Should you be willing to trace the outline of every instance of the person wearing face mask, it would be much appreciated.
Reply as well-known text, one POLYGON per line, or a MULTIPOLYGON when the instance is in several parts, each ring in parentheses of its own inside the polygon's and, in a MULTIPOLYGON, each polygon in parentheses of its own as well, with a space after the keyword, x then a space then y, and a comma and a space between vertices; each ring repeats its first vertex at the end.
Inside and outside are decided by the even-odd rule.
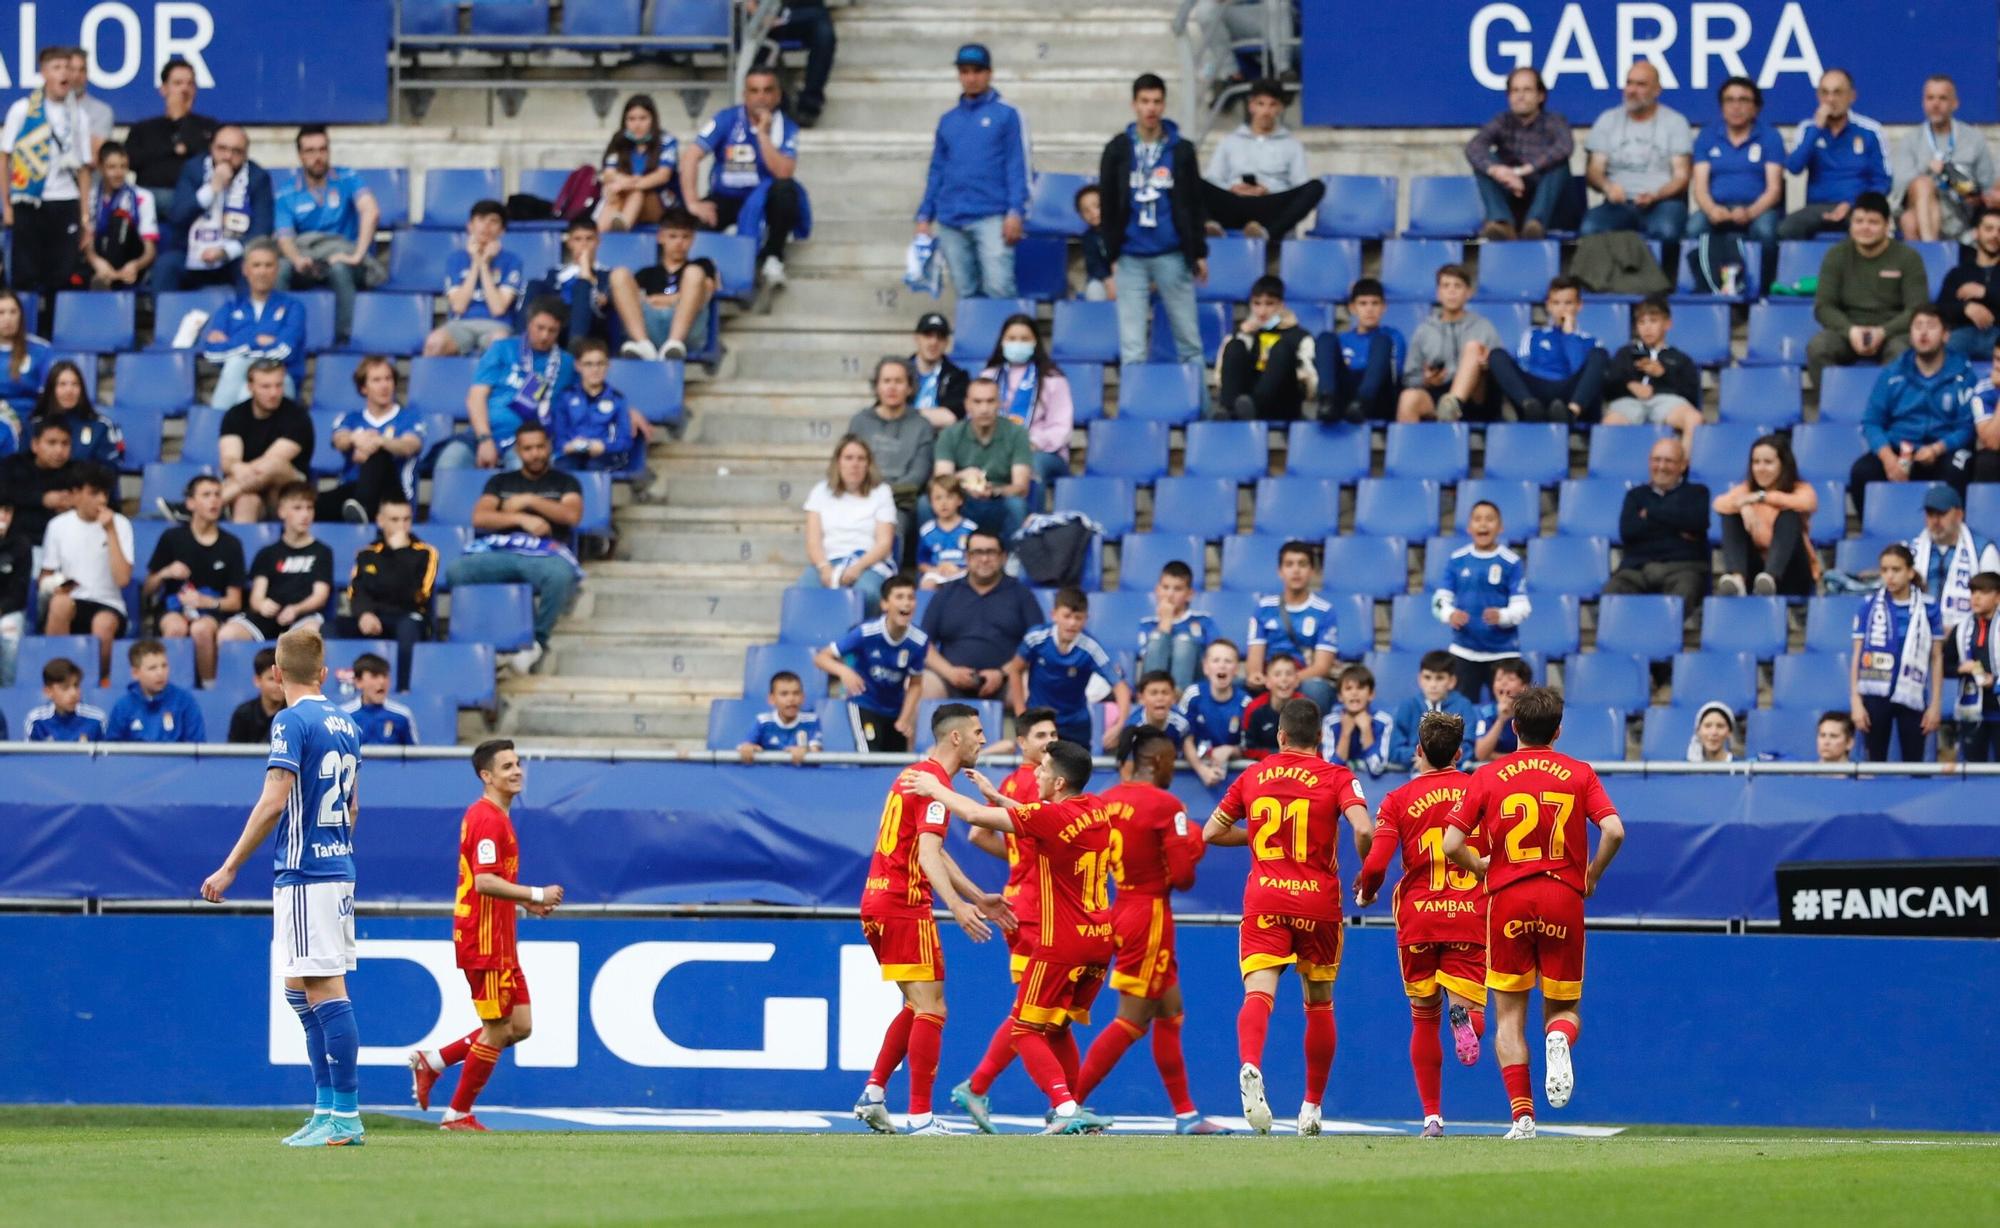
POLYGON ((1285 287, 1280 277, 1266 275, 1253 283, 1246 316, 1238 330, 1221 348, 1216 365, 1218 385, 1216 416, 1240 420, 1297 420, 1304 404, 1317 395, 1318 382, 1315 341, 1284 303, 1285 287))
POLYGON ((1001 414, 1028 430, 1035 479, 1047 491, 1057 478, 1070 475, 1070 439, 1074 422, 1071 392, 1067 379, 1049 357, 1032 316, 1017 313, 1005 322, 981 379, 991 379, 1001 388, 1001 414))

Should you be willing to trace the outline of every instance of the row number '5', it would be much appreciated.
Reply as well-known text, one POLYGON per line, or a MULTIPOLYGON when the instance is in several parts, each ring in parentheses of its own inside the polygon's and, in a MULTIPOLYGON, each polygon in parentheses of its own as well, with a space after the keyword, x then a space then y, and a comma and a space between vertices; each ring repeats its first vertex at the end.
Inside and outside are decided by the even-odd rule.
POLYGON ((1309 800, 1297 798, 1286 803, 1272 797, 1257 797, 1250 804, 1250 818, 1259 825, 1251 838, 1255 859, 1266 861, 1287 859, 1302 864, 1307 860, 1309 800), (1279 839, 1279 828, 1286 825, 1290 827, 1289 851, 1279 839))
POLYGON ((1563 860, 1567 823, 1574 808, 1575 796, 1569 793, 1543 792, 1539 797, 1525 793, 1508 794, 1501 802, 1501 817, 1506 820, 1516 820, 1508 830, 1504 845, 1508 860, 1513 863, 1529 863, 1542 860, 1559 861, 1563 860), (1554 811, 1550 819, 1547 851, 1525 842, 1542 823, 1542 806, 1549 806, 1554 811))

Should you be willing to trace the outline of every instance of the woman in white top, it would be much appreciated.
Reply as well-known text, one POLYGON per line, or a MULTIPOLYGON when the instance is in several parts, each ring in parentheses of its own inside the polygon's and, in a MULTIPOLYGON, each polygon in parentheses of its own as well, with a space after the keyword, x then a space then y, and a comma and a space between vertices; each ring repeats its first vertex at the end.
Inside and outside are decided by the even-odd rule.
POLYGON ((850 432, 839 441, 829 463, 825 480, 816 484, 804 504, 809 565, 799 579, 800 587, 854 587, 864 598, 866 617, 877 614, 882 583, 892 574, 889 558, 893 549, 897 515, 892 490, 877 469, 871 448, 864 440, 850 432))

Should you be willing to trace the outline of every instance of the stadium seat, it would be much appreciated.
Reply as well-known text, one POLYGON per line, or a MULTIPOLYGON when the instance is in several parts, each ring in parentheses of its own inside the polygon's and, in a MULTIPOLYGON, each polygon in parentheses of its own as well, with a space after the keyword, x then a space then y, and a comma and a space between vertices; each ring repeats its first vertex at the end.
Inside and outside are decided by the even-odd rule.
POLYGON ((1819 509, 1808 523, 1808 537, 1815 547, 1823 548, 1839 541, 1846 535, 1846 511, 1848 503, 1845 478, 1830 478, 1811 482, 1819 501, 1819 509))
POLYGON ((334 292, 329 289, 304 289, 289 291, 299 301, 304 309, 306 318, 305 349, 308 354, 314 354, 333 348, 336 302, 334 292))
POLYGON ((405 37, 431 35, 455 35, 457 31, 457 18, 458 0, 402 0, 400 8, 400 32, 405 37))
POLYGON ((1108 419, 1089 424, 1085 471, 1092 475, 1130 478, 1148 484, 1168 471, 1169 428, 1166 422, 1117 419, 1108 419))
POLYGON ((1409 220, 1403 231, 1405 237, 1465 239, 1477 234, 1485 219, 1475 181, 1469 174, 1416 176, 1410 179, 1409 220))
POLYGON ((1321 595, 1333 609, 1337 630, 1337 657, 1349 661, 1376 649, 1375 619, 1375 597, 1362 593, 1321 591, 1321 595))
MULTIPOLYGON (((1221 236, 1208 239, 1208 275, 1205 281, 1196 284, 1198 301, 1235 304, 1247 301, 1251 285, 1264 274, 1267 267, 1265 239, 1239 236, 1221 236)), ((1302 301, 1315 296, 1299 295, 1302 301)))
POLYGON ((1725 423, 1748 423, 1769 431, 1786 429, 1801 423, 1803 416, 1801 401, 1799 368, 1787 365, 1725 368, 1720 372, 1719 419, 1725 423))
MULTIPOLYGON (((1153 583, 1149 584, 1143 591, 1114 590, 1088 593, 1090 625, 1090 632, 1109 652, 1131 651, 1136 644, 1140 621, 1155 614, 1156 605, 1152 593, 1153 583)), ((1152 583, 1157 582, 1157 572, 1152 583)))
POLYGON ((1370 471, 1370 432, 1369 427, 1299 422, 1288 427, 1285 472, 1286 476, 1320 478, 1344 484, 1367 477, 1370 471))
POLYGON ((1595 598, 1600 594, 1610 574, 1608 541, 1603 537, 1557 536, 1530 540, 1526 554, 1526 586, 1532 598, 1538 600, 1544 594, 1565 594, 1585 599, 1595 598))
POLYGON ((1717 495, 1741 478, 1746 469, 1750 450, 1756 439, 1768 432, 1757 424, 1741 422, 1724 422, 1706 425, 1695 432, 1688 474, 1690 480, 1708 485, 1717 495))
POLYGON ((496 705, 494 648, 490 644, 453 642, 424 642, 414 646, 409 687, 412 691, 439 696, 460 708, 476 708, 492 711, 496 705))
POLYGON ((1593 338, 1609 353, 1613 353, 1632 336, 1631 304, 1621 299, 1595 298, 1586 301, 1581 305, 1578 316, 1578 331, 1593 338))
MULTIPOLYGON (((59 658, 67 659, 78 665, 83 672, 83 702, 95 703, 108 711, 112 701, 100 693, 93 694, 99 683, 98 670, 99 656, 98 641, 90 635, 41 636, 29 635, 19 639, 15 665, 16 686, 40 689, 43 671, 48 663, 59 658)), ((112 680, 119 689, 129 680, 129 671, 121 659, 113 655, 112 680)))
POLYGON ((55 349, 112 352, 132 349, 135 345, 136 292, 130 291, 88 291, 66 290, 57 294, 51 343, 55 349))
POLYGON ((1587 467, 1589 477, 1617 479, 1634 484, 1649 482, 1649 453, 1656 440, 1676 433, 1664 425, 1624 426, 1599 426, 1591 431, 1587 467))
POLYGON ((1463 480, 1456 488, 1454 521, 1455 532, 1468 533, 1468 519, 1473 506, 1480 501, 1491 502, 1499 509, 1502 521, 1501 541, 1518 543, 1540 536, 1541 499, 1538 487, 1533 482, 1488 478, 1463 480))
MULTIPOLYGON (((1510 301, 1540 303, 1546 296, 1548 282, 1560 272, 1560 245, 1553 239, 1485 243, 1480 246, 1476 297, 1482 301, 1510 301)), ((1622 333, 1607 342, 1607 349, 1622 343, 1628 333, 1622 333)))
POLYGON ((601 234, 598 257, 601 267, 637 270, 652 265, 657 260, 657 233, 640 230, 628 231, 613 231, 601 234))
MULTIPOLYGON (((554 167, 528 167, 519 172, 515 189, 518 193, 534 196, 553 203, 574 168, 554 167)), ((518 230, 539 228, 561 230, 566 226, 560 219, 509 222, 510 230, 518 230)), ((605 255, 605 245, 600 241, 598 261, 608 267, 614 267, 605 255)), ((620 231, 612 234, 637 234, 640 232, 620 231)), ((609 0, 610 3, 626 3, 630 0, 609 0)), ((567 23, 569 8, 567 4, 564 11, 567 23)), ((651 236, 639 236, 651 242, 651 236)))
POLYGON ((1562 691, 1567 705, 1614 708, 1628 717, 1645 709, 1650 701, 1650 686, 1646 664, 1638 658, 1622 654, 1599 651, 1572 655, 1565 661, 1562 691))
POLYGON ((1879 367, 1868 365, 1828 366, 1822 370, 1819 400, 1819 422, 1823 424, 1833 422, 1861 423, 1872 392, 1882 373, 1879 367))
POLYGON ((403 230, 395 233, 391 239, 387 279, 382 286, 383 290, 424 293, 438 293, 444 288, 446 263, 452 252, 462 247, 464 239, 462 231, 432 230, 403 230))
POLYGON ((1035 317, 1035 304, 1027 298, 969 298, 960 300, 956 306, 951 357, 959 363, 982 366, 993 350, 1005 321, 1016 314, 1035 317))
POLYGON ((1384 466, 1385 478, 1428 479, 1446 484, 1457 482, 1469 474, 1469 428, 1464 422, 1425 422, 1421 423, 1393 423, 1387 427, 1384 466))
POLYGON ((1120 360, 1120 349, 1116 303, 1108 301, 1066 300, 1055 302, 1050 344, 1052 358, 1060 365, 1080 361, 1114 364, 1120 360))
MULTIPOLYGON (((767 692, 770 677, 777 672, 786 671, 793 672, 807 682, 809 696, 824 694, 824 683, 815 690, 815 680, 825 678, 812 661, 817 648, 811 645, 777 642, 750 646, 746 651, 742 690, 746 696, 764 696, 767 692)), ((826 713, 822 704, 821 716, 824 728, 826 713)))
POLYGON ((333 438, 340 414, 316 407, 309 411, 315 433, 315 443, 314 452, 308 463, 311 475, 315 478, 336 475, 344 470, 347 458, 334 447, 333 438))
POLYGON ((785 590, 782 600, 779 636, 780 642, 808 644, 815 649, 834 642, 863 620, 864 608, 859 592, 851 588, 833 589, 794 587, 785 590))
POLYGON ((1260 533, 1294 533, 1307 541, 1335 535, 1339 530, 1340 491, 1337 482, 1326 478, 1286 476, 1260 479, 1257 483, 1254 502, 1253 523, 1260 533))
POLYGON ((1597 625, 1597 649, 1603 652, 1632 654, 1651 660, 1666 660, 1681 651, 1684 641, 1684 608, 1680 597, 1652 594, 1605 595, 1599 602, 1597 625))
POLYGON ((1980 538, 1991 540, 2000 535, 2000 485, 1989 483, 1974 483, 1968 487, 1965 500, 1965 511, 1966 521, 1980 538))
MULTIPOLYGON (((1257 593, 1224 589, 1194 592, 1190 609, 1209 615, 1223 635, 1235 642, 1240 650, 1246 649, 1249 623, 1253 617, 1257 598, 1257 593)), ((1103 596, 1136 596, 1150 603, 1151 594, 1128 594, 1120 593, 1103 596)), ((1149 605, 1144 614, 1152 613, 1149 605)))
POLYGON ((1574 758, 1595 763, 1623 761, 1626 749, 1626 715, 1614 706, 1580 704, 1567 696, 1558 749, 1574 758))
POLYGON ((1163 422, 1175 425, 1191 423, 1201 416, 1204 400, 1205 369, 1193 364, 1157 363, 1128 364, 1121 368, 1118 393, 1118 414, 1120 418, 1163 422))
POLYGON ((1448 648, 1452 640, 1452 629, 1432 614, 1430 594, 1400 593, 1391 598, 1390 643, 1391 650, 1421 652, 1448 648))
POLYGON ((1923 500, 1934 483, 1882 481, 1868 484, 1865 508, 1862 517, 1861 529, 1863 536, 1906 540, 1922 530, 1924 522, 1923 500))
POLYGON ((1376 682, 1375 707, 1393 711, 1403 701, 1418 695, 1417 679, 1421 654, 1391 649, 1387 651, 1372 650, 1362 655, 1362 663, 1374 675, 1376 682))
POLYGON ((1692 711, 1709 702, 1727 703, 1733 712, 1742 713, 1755 707, 1757 700, 1757 667, 1755 658, 1748 652, 1691 651, 1674 655, 1672 669, 1673 705, 1692 711))
MULTIPOLYGON (((313 359, 312 400, 314 409, 339 413, 363 408, 364 402, 354 385, 353 376, 364 355, 359 353, 337 352, 318 356, 313 359)), ((416 359, 412 363, 428 360, 416 359)))
MULTIPOLYGON (((196 689, 195 657, 193 641, 185 637, 161 639, 168 660, 170 682, 187 689, 196 689)), ((129 650, 139 641, 139 637, 125 637, 114 640, 112 652, 111 689, 121 695, 130 679, 129 650)), ((206 740, 213 741, 226 741, 225 737, 217 736, 206 740)))
MULTIPOLYGON (((1789 285, 1804 279, 1817 279, 1827 252, 1842 239, 1836 238, 1789 240, 1781 242, 1775 273, 1777 285, 1789 285)), ((1810 295, 1803 300, 1810 303, 1810 295)))
POLYGON ((225 743, 235 709, 243 703, 256 697, 257 692, 252 680, 245 678, 228 682, 218 677, 216 687, 193 690, 193 698, 203 717, 205 741, 212 743, 225 743))
POLYGON ((1570 427, 1564 423, 1502 423, 1489 424, 1485 429, 1484 476, 1491 479, 1523 480, 1539 485, 1553 485, 1568 478, 1570 470, 1569 453, 1570 427))
POLYGON ((378 229, 383 232, 401 229, 408 226, 410 219, 408 180, 408 171, 401 167, 388 168, 355 168, 355 172, 377 201, 379 208, 378 229))
POLYGON ((546 35, 549 30, 549 0, 475 0, 470 5, 469 33, 495 35, 546 35))
POLYGON ((1154 486, 1152 528, 1154 532, 1188 535, 1210 540, 1228 537, 1237 531, 1237 485, 1233 479, 1224 477, 1180 476, 1160 478, 1154 486))
POLYGON ((1136 485, 1130 478, 1090 476, 1057 479, 1054 491, 1054 509, 1058 512, 1079 512, 1089 517, 1101 527, 1105 539, 1115 541, 1134 531, 1136 520, 1136 485))
POLYGON ((1087 229, 1075 209, 1075 194, 1085 186, 1096 183, 1094 174, 1078 174, 1055 172, 1040 172, 1034 175, 1025 227, 1029 234, 1080 237, 1087 229))
POLYGON ((712 49, 728 46, 731 36, 731 6, 728 0, 655 0, 648 32, 657 37, 670 37, 691 40, 690 45, 703 45, 712 49), (694 40, 706 40, 697 44, 694 40))
POLYGON ((1580 645, 1579 602, 1573 594, 1538 594, 1532 601, 1529 617, 1520 625, 1520 647, 1523 652, 1551 658, 1565 658, 1577 652, 1580 645))
POLYGON ((685 410, 685 363, 613 357, 608 376, 611 384, 626 395, 629 405, 640 410, 647 421, 655 425, 674 425, 683 421, 685 410))
POLYGON ((177 416, 185 412, 195 399, 195 355, 193 351, 122 352, 114 358, 115 408, 130 413, 147 413, 164 416, 177 416))
POLYGON ((1682 762, 1687 760, 1687 746, 1695 730, 1697 707, 1673 704, 1648 706, 1643 718, 1641 759, 1648 762, 1682 762))
POLYGON ((275 521, 260 522, 252 524, 235 523, 226 521, 220 527, 238 540, 242 548, 246 563, 254 560, 256 553, 266 547, 280 541, 283 526, 275 521))
POLYGON ((1407 539, 1387 536, 1357 535, 1326 538, 1322 557, 1323 589, 1329 593, 1359 594, 1376 599, 1384 599, 1409 591, 1407 539))
POLYGON ((1945 277, 1967 252, 1967 246, 1959 242, 1947 240, 1931 241, 1905 240, 1919 255, 1926 269, 1930 297, 1935 298, 1940 294, 1945 277))
POLYGON ((156 351, 170 350, 183 318, 192 312, 198 311, 207 316, 212 316, 232 299, 234 293, 230 288, 218 286, 189 291, 171 291, 155 296, 153 340, 147 348, 156 351))
POLYGON ((1772 695, 1774 704, 1818 710, 1847 710, 1850 702, 1849 682, 1851 639, 1847 639, 1838 652, 1810 652, 1778 656, 1773 663, 1772 695))
POLYGON ((1388 238, 1395 230, 1398 182, 1394 176, 1350 175, 1323 175, 1320 181, 1326 186, 1310 235, 1316 238, 1347 238, 1363 240, 1379 240, 1388 238))
POLYGON ((494 471, 466 467, 438 470, 434 473, 427 519, 430 524, 471 525, 473 511, 494 471))
POLYGON ((1701 646, 1703 650, 1747 653, 1760 660, 1768 660, 1785 655, 1788 638, 1788 622, 1785 598, 1743 596, 1739 597, 1708 597, 1703 604, 1701 646))
POLYGON ((357 293, 348 350, 358 354, 380 353, 396 356, 413 355, 420 352, 433 323, 433 302, 430 295, 381 292, 357 293))
POLYGON ((1424 568, 1421 582, 1423 591, 1431 592, 1448 585, 1447 571, 1451 555, 1461 548, 1470 544, 1470 539, 1459 531, 1446 534, 1436 534, 1426 539, 1424 546, 1424 568))
POLYGON ((1806 360, 1806 345, 1820 329, 1812 311, 1810 299, 1776 300, 1753 303, 1750 308, 1747 349, 1742 363, 1751 366, 1776 365, 1803 366, 1806 360))
POLYGON ((1456 238, 1419 238, 1406 231, 1405 237, 1385 240, 1382 245, 1380 277, 1389 303, 1407 300, 1413 304, 1426 305, 1434 301, 1436 271, 1442 265, 1463 262, 1464 244, 1456 238))
POLYGON ((1499 334, 1505 347, 1511 351, 1516 350, 1520 341, 1533 327, 1533 305, 1525 302, 1495 302, 1480 304, 1479 311, 1487 316, 1499 334))
POLYGON ((1616 545, 1620 539, 1619 525, 1626 493, 1633 484, 1623 479, 1591 477, 1563 481, 1559 487, 1556 532, 1561 535, 1602 537, 1616 545))
POLYGON ((527 584, 481 584, 460 586, 454 589, 451 600, 448 638, 452 641, 490 644, 498 653, 523 649, 534 642, 533 613, 533 590, 527 584))
POLYGON ((1061 364, 1063 372, 1070 384, 1072 400, 1073 426, 1084 427, 1104 417, 1104 395, 1105 389, 1104 364, 1099 362, 1071 361, 1061 364))
POLYGON ((1119 589, 1126 591, 1150 591, 1156 583, 1161 569, 1167 562, 1178 561, 1188 564, 1193 573, 1194 589, 1206 588, 1206 549, 1201 539, 1190 535, 1153 533, 1133 533, 1125 537, 1120 546, 1119 589))
POLYGON ((314 535, 332 551, 336 590, 343 589, 352 578, 353 560, 358 553, 374 541, 378 531, 372 524, 357 524, 321 522, 314 525, 314 535))
POLYGON ((1669 343, 1685 352, 1701 368, 1715 368, 1725 366, 1732 358, 1731 345, 1732 325, 1728 303, 1678 302, 1672 305, 1673 317, 1669 343))
POLYGON ((1001 700, 996 699, 978 700, 935 699, 920 701, 916 715, 917 736, 914 751, 918 755, 927 754, 936 742, 931 730, 931 720, 936 709, 947 702, 969 703, 977 710, 987 743, 991 744, 1010 736, 1001 700))
POLYGON ((119 463, 120 471, 126 473, 142 473, 146 466, 161 460, 163 435, 163 417, 156 412, 111 410, 106 415, 118 426, 123 435, 125 448, 119 463))
POLYGON ((187 481, 199 474, 215 474, 213 465, 175 461, 150 464, 143 471, 139 508, 139 515, 153 518, 159 514, 155 508, 156 500, 163 497, 175 502, 183 498, 187 481))
POLYGON ((1191 476, 1226 478, 1239 483, 1253 482, 1265 476, 1269 469, 1268 443, 1269 425, 1263 422, 1201 421, 1191 423, 1185 428, 1184 471, 1191 476))
POLYGON ((1280 548, 1293 537, 1285 534, 1262 532, 1227 536, 1222 543, 1222 567, 1220 586, 1224 589, 1247 592, 1269 592, 1276 586, 1276 572, 1280 548))
POLYGON ((464 230, 472 205, 482 200, 505 200, 500 169, 492 168, 432 168, 425 171, 422 215, 417 224, 422 227, 437 230, 464 230))
MULTIPOLYGON (((1232 330, 1232 304, 1220 301, 1204 301, 1196 303, 1196 314, 1202 349, 1202 362, 1211 368, 1216 362, 1222 343, 1232 330)), ((1152 305, 1147 361, 1157 363, 1173 363, 1177 361, 1178 349, 1162 302, 1155 296, 1152 305)))
POLYGON ((464 416, 467 395, 480 359, 469 356, 419 356, 411 359, 405 400, 409 407, 421 414, 448 414, 455 419, 464 416))
POLYGON ((1791 433, 1791 446, 1801 477, 1809 481, 1837 480, 1845 483, 1855 461, 1867 450, 1860 428, 1852 423, 1823 422, 1798 425, 1791 433))
POLYGON ((753 236, 733 235, 710 231, 699 232, 690 250, 691 257, 707 258, 715 264, 720 298, 746 303, 755 293, 757 239, 753 236))
POLYGON ((1039 302, 1053 302, 1065 299, 1069 292, 1067 240, 1046 236, 1027 236, 1014 246, 1015 270, 1018 294, 1039 302))
POLYGON ((1360 276, 1361 260, 1359 239, 1323 239, 1301 238, 1287 241, 1280 249, 1279 274, 1284 282, 1288 302, 1307 303, 1337 303, 1347 301, 1353 283, 1360 276))
MULTIPOLYGON (((1754 711, 1747 719, 1746 753, 1751 759, 1809 763, 1817 761, 1817 727, 1824 708, 1788 704, 1754 711)), ((1834 708, 1847 711, 1848 699, 1844 693, 1834 708)))
POLYGON ((188 411, 186 427, 182 443, 181 461, 211 469, 219 466, 219 430, 222 417, 226 411, 205 406, 195 406, 188 411))
POLYGON ((1356 483, 1354 530, 1358 534, 1421 540, 1437 532, 1439 524, 1439 487, 1435 481, 1410 478, 1369 478, 1356 483))
POLYGON ((562 11, 562 30, 566 36, 633 36, 640 31, 641 0, 564 0, 562 11))
POLYGON ((1878 572, 1881 550, 1892 542, 1904 542, 1908 539, 1900 534, 1891 537, 1865 534, 1861 537, 1840 539, 1835 546, 1835 569, 1853 575, 1878 572))

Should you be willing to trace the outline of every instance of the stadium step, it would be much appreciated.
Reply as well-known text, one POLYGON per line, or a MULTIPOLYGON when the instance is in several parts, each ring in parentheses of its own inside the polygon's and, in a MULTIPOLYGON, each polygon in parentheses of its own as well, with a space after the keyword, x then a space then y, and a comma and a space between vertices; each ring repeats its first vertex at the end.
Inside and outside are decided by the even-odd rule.
POLYGON ((629 535, 621 534, 620 556, 633 561, 671 563, 726 564, 736 562, 785 564, 801 570, 807 563, 804 534, 794 525, 784 529, 755 532, 635 532, 629 535))
POLYGON ((714 584, 698 587, 683 583, 622 579, 603 574, 602 565, 595 565, 572 617, 585 627, 647 622, 657 628, 680 628, 692 633, 696 627, 719 626, 774 639, 778 625, 778 607, 768 586, 747 586, 733 589, 714 584))
POLYGON ((972 40, 1001 48, 999 67, 1003 75, 1027 66, 1007 63, 1009 51, 1026 50, 1037 67, 1094 67, 1123 62, 1143 49, 1152 62, 1172 63, 1176 49, 1168 21, 1156 6, 1145 11, 1108 6, 1060 9, 1063 21, 1060 38, 1021 44, 1024 5, 931 7, 918 11, 867 5, 847 9, 836 17, 842 39, 839 62, 843 67, 864 68, 949 65, 958 45, 972 40))
MULTIPOLYGON (((642 749, 700 749, 705 741, 709 704, 708 699, 668 701, 633 698, 601 702, 537 695, 532 703, 512 704, 500 722, 499 733, 533 739, 538 747, 545 738, 555 738, 572 747, 635 746, 642 749)), ((738 687, 732 682, 730 694, 738 687)))
POLYGON ((549 643, 555 660, 553 674, 564 679, 585 678, 682 682, 702 681, 726 683, 741 678, 749 637, 728 641, 705 637, 700 639, 637 632, 622 634, 558 630, 549 643))
MULTIPOLYGON (((1129 120, 1131 74, 1099 65, 1042 68, 1023 66, 1008 71, 999 87, 1004 98, 1019 110, 1031 134, 1040 131, 1077 131, 1106 126, 1107 116, 1129 120)), ((837 88, 830 89, 822 123, 858 130, 897 131, 917 126, 932 131, 941 112, 956 104, 956 83, 929 63, 913 67, 856 70, 844 74, 837 88)))

